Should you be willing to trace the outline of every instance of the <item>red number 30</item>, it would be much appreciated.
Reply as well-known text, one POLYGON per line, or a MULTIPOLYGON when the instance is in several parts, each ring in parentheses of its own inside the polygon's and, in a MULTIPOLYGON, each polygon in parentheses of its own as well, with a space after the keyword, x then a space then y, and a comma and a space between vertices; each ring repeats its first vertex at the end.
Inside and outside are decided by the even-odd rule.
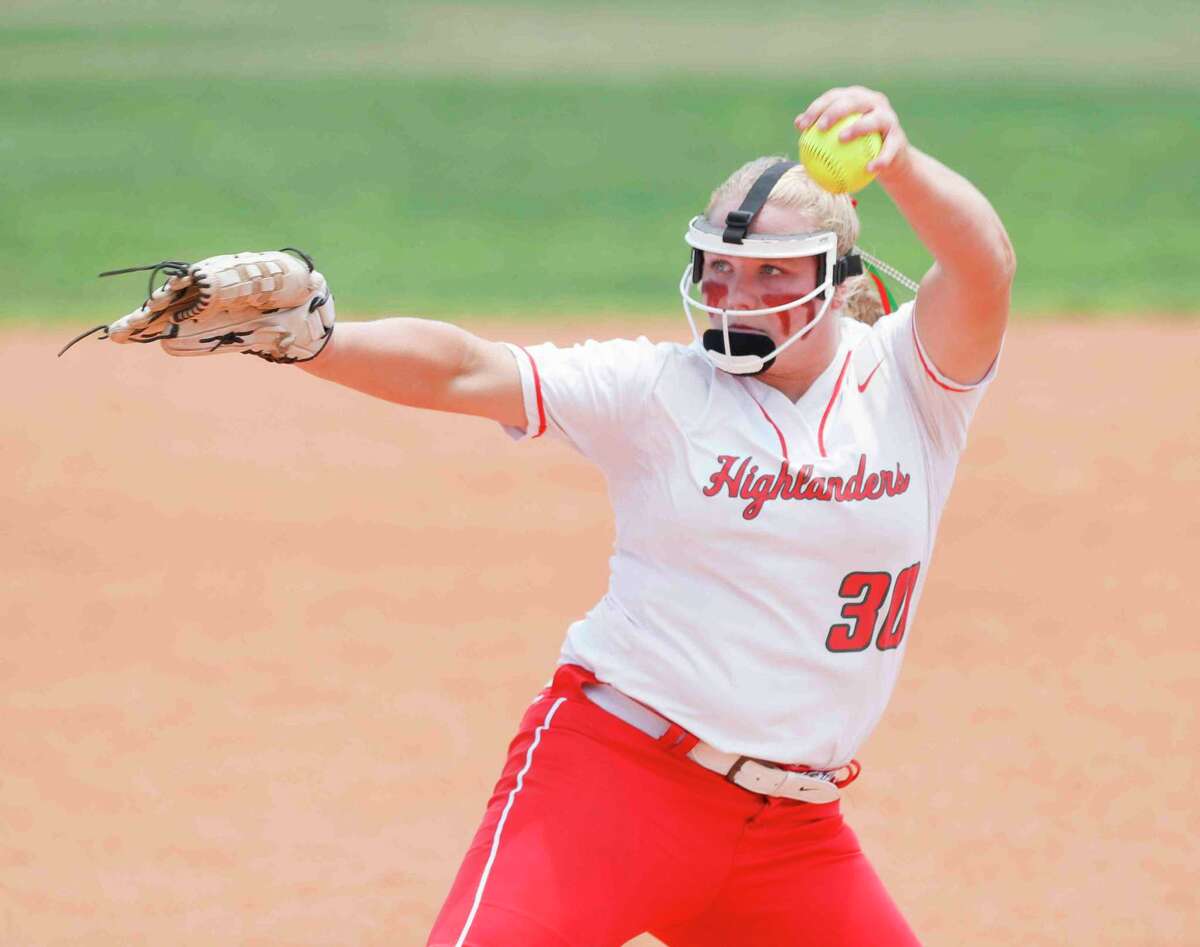
POLYGON ((858 652, 866 649, 874 637, 879 650, 897 649, 905 633, 910 601, 920 567, 919 562, 900 571, 893 580, 888 572, 852 572, 844 578, 839 589, 839 596, 850 600, 841 608, 841 615, 852 623, 836 623, 829 628, 826 644, 827 649, 833 652, 858 652), (888 596, 889 588, 892 594, 887 612, 876 638, 875 629, 878 612, 888 596))

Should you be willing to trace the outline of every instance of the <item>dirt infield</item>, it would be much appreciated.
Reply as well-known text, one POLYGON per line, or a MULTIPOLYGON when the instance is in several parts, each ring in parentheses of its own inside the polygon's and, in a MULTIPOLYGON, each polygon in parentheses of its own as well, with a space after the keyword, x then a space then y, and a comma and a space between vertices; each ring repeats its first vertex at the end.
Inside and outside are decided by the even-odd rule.
MULTIPOLYGON (((4 637, 0 796, 0 945, 420 945, 479 816, 519 712, 550 673, 565 626, 604 590, 612 524, 599 475, 557 444, 514 445, 489 422, 403 410, 251 358, 168 359, 149 346, 122 349, 91 340, 55 361, 63 331, 2 335, 3 517, 0 600, 4 637)), ((1200 336, 1198 324, 1104 324, 1017 325, 1008 341, 1001 377, 980 411, 946 516, 897 698, 862 755, 866 768, 844 809, 898 901, 928 945, 1200 945, 1197 649, 1192 595, 1200 552, 1200 401, 1195 392, 1200 336)), ((491 326, 484 334, 540 342, 545 328, 491 326)), ((557 342, 587 335, 578 323, 553 335, 557 342)), ((596 335, 627 335, 633 327, 608 323, 596 335)))

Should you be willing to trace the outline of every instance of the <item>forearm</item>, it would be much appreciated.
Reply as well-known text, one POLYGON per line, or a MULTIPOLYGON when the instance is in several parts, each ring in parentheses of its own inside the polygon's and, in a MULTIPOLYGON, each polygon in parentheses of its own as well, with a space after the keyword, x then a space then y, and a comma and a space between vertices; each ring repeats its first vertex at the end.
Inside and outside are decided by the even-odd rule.
POLYGON ((376 321, 339 323, 324 350, 317 358, 297 365, 308 373, 394 403, 443 410, 453 410, 451 393, 470 356, 472 337, 464 330, 450 324, 413 318, 390 318, 376 321))
POLYGON ((879 176, 879 182, 944 272, 962 280, 979 289, 989 287, 1004 288, 1011 282, 1015 261, 1012 245, 997 213, 981 192, 969 181, 940 162, 911 146, 879 176))

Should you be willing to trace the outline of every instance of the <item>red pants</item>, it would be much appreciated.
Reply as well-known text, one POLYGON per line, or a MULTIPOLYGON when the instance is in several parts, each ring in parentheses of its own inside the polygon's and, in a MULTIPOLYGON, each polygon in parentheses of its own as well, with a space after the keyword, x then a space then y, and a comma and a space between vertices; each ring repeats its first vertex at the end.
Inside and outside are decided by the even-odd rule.
POLYGON ((567 666, 526 711, 482 821, 427 942, 430 947, 616 947, 647 931, 672 947, 763 947, 815 942, 846 947, 910 947, 918 943, 842 819, 838 803, 814 804, 762 797, 737 787, 591 703, 578 689, 588 672, 567 666))

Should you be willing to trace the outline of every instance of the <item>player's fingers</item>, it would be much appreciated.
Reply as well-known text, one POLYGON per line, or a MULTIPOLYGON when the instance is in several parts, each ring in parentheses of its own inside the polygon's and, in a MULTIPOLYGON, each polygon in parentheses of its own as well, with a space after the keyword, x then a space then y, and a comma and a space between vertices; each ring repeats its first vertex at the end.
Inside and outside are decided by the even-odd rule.
POLYGON ((876 158, 867 164, 866 170, 871 173, 877 173, 888 168, 900 152, 907 144, 906 135, 897 127, 888 135, 884 139, 882 148, 876 158))
POLYGON ((876 95, 849 92, 845 95, 839 97, 825 109, 823 113, 815 123, 816 127, 821 130, 826 130, 847 115, 857 113, 870 114, 883 104, 876 95))
POLYGON ((864 115, 841 129, 838 136, 840 141, 849 141, 874 132, 880 133, 884 137, 899 125, 897 118, 891 110, 882 107, 864 115))
POLYGON ((845 92, 844 88, 833 88, 820 95, 796 118, 794 123, 797 128, 802 131, 815 123, 826 109, 833 103, 837 96, 845 92))

